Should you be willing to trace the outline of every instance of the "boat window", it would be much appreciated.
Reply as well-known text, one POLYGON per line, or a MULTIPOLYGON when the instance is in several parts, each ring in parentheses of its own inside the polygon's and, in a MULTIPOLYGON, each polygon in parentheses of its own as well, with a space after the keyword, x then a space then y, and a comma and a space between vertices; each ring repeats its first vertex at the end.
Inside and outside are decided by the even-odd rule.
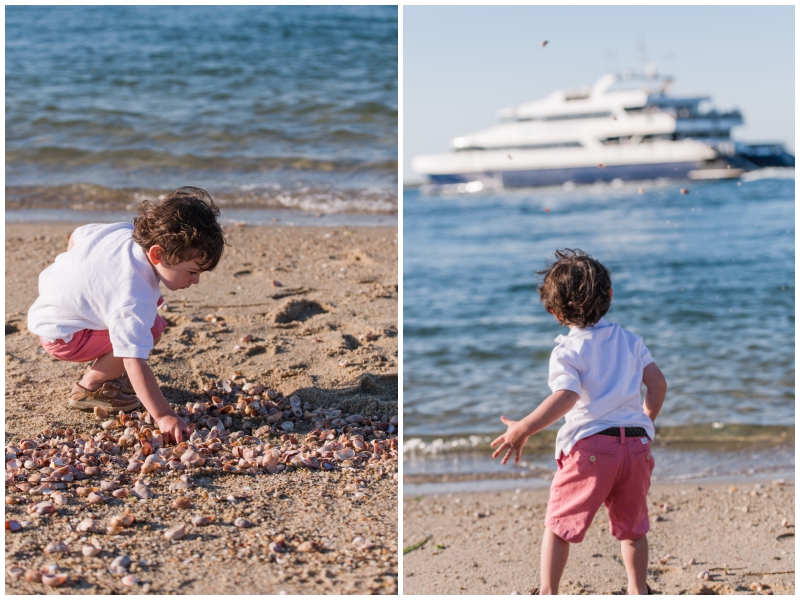
POLYGON ((604 112, 586 113, 572 114, 554 115, 538 117, 526 117, 518 118, 517 121, 539 121, 543 122, 550 121, 575 120, 580 119, 607 118, 611 117, 612 113, 609 111, 602 111, 604 112))
POLYGON ((637 107, 626 107, 625 110, 627 114, 632 115, 636 115, 643 114, 645 111, 645 107, 641 106, 637 107))
POLYGON ((578 141, 571 141, 573 142, 568 142, 544 144, 522 145, 495 147, 486 148, 488 147, 471 146, 456 149, 456 152, 469 151, 486 151, 490 150, 495 151, 526 150, 537 150, 561 148, 578 148, 583 146, 578 141))

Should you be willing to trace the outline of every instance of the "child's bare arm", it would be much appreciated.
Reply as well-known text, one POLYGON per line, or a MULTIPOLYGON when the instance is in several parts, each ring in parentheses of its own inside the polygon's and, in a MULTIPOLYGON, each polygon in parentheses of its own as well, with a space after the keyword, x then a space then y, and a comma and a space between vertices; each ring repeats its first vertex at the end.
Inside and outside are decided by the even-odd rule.
POLYGON ((73 234, 70 234, 69 238, 67 251, 69 251, 73 248, 75 244, 73 234))
POLYGON ((662 407, 667 390, 667 384, 664 375, 655 363, 651 363, 643 370, 643 382, 646 387, 644 406, 644 413, 654 422, 662 407))
POLYGON ((504 450, 509 449, 502 461, 502 465, 506 464, 512 453, 516 452, 515 462, 519 462, 523 447, 530 436, 544 429, 558 420, 571 410, 580 397, 577 393, 569 390, 558 390, 545 399, 533 412, 520 421, 513 421, 502 416, 501 421, 508 426, 508 431, 493 441, 491 447, 501 444, 493 454, 493 458, 497 458, 504 450))
POLYGON ((134 389, 145 407, 157 422, 160 430, 167 442, 170 438, 179 443, 189 436, 191 431, 184 421, 176 415, 163 395, 152 371, 145 359, 135 358, 124 358, 123 362, 134 389))

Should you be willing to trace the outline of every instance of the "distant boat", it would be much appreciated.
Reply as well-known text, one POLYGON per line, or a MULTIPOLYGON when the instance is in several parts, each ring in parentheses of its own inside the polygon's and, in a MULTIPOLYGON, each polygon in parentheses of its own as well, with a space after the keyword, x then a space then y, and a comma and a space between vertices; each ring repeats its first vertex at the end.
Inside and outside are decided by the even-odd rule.
POLYGON ((666 94, 672 79, 652 73, 645 75, 605 75, 588 88, 556 91, 543 99, 498 111, 499 124, 452 140, 453 151, 446 154, 416 156, 412 160, 413 171, 428 176, 430 183, 440 185, 457 184, 462 191, 478 191, 487 187, 498 188, 658 179, 716 180, 740 177, 743 173, 767 167, 794 167, 794 157, 780 144, 748 144, 731 139, 731 129, 744 123, 739 110, 721 112, 705 105, 711 101, 709 96, 675 97, 666 94))

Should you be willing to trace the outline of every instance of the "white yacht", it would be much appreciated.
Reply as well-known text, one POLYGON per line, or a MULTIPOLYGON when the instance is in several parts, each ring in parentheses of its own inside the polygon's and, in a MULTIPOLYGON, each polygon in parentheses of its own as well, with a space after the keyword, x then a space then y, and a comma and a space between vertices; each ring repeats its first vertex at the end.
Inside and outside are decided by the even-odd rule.
POLYGON ((718 179, 739 177, 744 172, 766 167, 794 167, 794 157, 780 144, 750 144, 734 141, 730 134, 732 128, 744 122, 738 110, 721 112, 708 106, 708 96, 673 97, 666 94, 672 79, 651 72, 647 75, 605 75, 588 88, 555 92, 543 99, 498 111, 499 124, 452 140, 453 153, 415 156, 411 167, 437 185, 457 184, 469 192, 491 187, 495 188, 674 178, 681 179, 718 179))

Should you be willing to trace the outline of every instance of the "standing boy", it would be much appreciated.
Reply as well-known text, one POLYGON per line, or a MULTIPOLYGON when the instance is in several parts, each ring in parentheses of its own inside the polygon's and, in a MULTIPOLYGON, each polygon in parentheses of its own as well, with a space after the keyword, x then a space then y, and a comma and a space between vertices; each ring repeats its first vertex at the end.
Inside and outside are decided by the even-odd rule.
POLYGON ((133 410, 143 404, 156 421, 165 440, 181 441, 190 434, 189 426, 170 408, 146 359, 168 324, 156 311, 161 301, 160 282, 173 291, 199 283, 200 273, 214 269, 222 256, 226 239, 217 220, 219 210, 207 192, 199 188, 182 187, 158 202, 143 202, 133 223, 92 224, 77 228, 70 237, 67 251, 57 256, 54 263, 40 274, 38 298, 28 312, 28 328, 39 337, 44 348, 53 357, 72 362, 93 362, 80 381, 72 386, 67 405, 80 410, 92 411, 97 406, 109 412, 133 410))
POLYGON ((567 423, 558 431, 555 454, 558 464, 547 508, 541 558, 541 587, 532 593, 555 595, 568 558, 570 543, 580 543, 601 504, 607 505, 612 535, 619 539, 628 579, 627 593, 633 595, 652 593, 646 583, 649 521, 647 499, 654 462, 650 446, 655 434, 654 421, 662 406, 667 388, 665 379, 640 337, 603 318, 609 310, 613 294, 609 272, 603 265, 580 250, 556 251, 556 261, 547 269, 538 273, 543 279, 539 292, 542 303, 561 325, 570 326, 570 334, 556 338, 558 344, 551 354, 548 383, 553 393, 520 422, 500 417, 509 430, 492 442, 494 459, 507 449, 502 465, 515 453, 517 463, 528 438, 564 417, 567 423), (643 407, 640 392, 642 382, 647 388, 643 407))

